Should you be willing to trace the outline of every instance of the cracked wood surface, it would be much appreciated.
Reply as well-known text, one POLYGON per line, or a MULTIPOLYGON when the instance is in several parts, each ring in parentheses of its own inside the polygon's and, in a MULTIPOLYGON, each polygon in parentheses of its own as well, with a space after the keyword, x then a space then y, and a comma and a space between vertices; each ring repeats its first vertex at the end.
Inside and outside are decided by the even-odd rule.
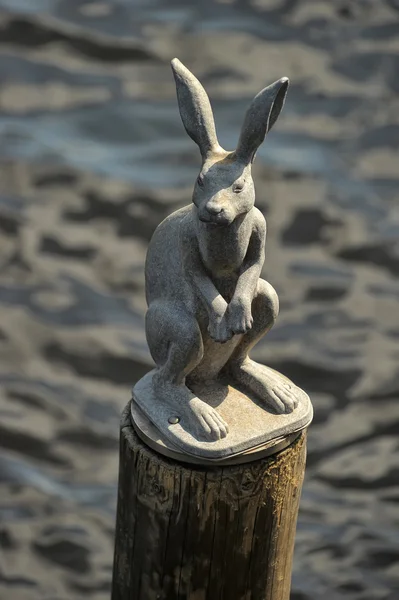
POLYGON ((289 600, 292 562, 296 524, 306 456, 306 431, 290 447, 276 455, 247 464, 232 467, 202 468, 177 463, 153 452, 140 441, 129 422, 129 404, 122 416, 120 446, 120 466, 112 600, 289 600))

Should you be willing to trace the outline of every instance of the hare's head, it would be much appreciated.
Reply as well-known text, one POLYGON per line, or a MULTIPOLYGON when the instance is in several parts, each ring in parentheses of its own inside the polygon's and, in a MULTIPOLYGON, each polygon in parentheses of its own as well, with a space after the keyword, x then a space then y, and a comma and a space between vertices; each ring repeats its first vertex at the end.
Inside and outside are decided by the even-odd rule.
POLYGON ((254 185, 251 174, 251 166, 258 148, 277 119, 283 106, 289 83, 287 78, 280 79, 257 94, 247 111, 237 148, 232 152, 225 151, 218 143, 212 111, 208 96, 200 83, 178 59, 173 59, 172 66, 176 83, 179 108, 183 123, 188 134, 199 146, 202 157, 202 166, 193 191, 193 201, 198 210, 198 216, 201 221, 214 225, 228 226, 239 216, 249 212, 254 205, 255 197, 254 185))

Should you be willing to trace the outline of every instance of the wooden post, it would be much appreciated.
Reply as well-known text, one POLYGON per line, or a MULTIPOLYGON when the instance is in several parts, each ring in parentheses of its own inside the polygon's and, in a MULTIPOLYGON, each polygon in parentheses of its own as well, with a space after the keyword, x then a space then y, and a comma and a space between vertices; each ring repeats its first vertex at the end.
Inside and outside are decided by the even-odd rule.
POLYGON ((305 431, 286 449, 277 454, 241 465, 225 467, 202 467, 179 463, 156 453, 142 443, 130 424, 130 403, 123 413, 121 425, 119 482, 112 600, 289 600, 295 531, 306 456, 306 435, 305 431))

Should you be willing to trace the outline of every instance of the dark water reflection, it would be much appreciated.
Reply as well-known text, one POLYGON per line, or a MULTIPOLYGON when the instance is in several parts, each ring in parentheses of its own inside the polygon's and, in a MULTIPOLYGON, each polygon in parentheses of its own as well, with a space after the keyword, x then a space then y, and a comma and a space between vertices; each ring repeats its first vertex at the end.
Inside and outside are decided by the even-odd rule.
POLYGON ((309 460, 298 529, 292 598, 301 599, 395 600, 399 592, 398 477, 399 388, 398 311, 399 284, 398 141, 399 4, 393 0, 338 2, 295 0, 167 1, 0 0, 0 348, 1 354, 0 457, 0 597, 22 600, 108 599, 113 541, 119 414, 128 398, 130 384, 145 373, 151 363, 143 332, 144 303, 143 264, 147 243, 160 219, 189 201, 199 162, 196 148, 185 134, 179 118, 168 60, 177 55, 202 78, 212 98, 221 144, 234 148, 248 100, 268 83, 286 74, 293 81, 282 117, 258 155, 256 167, 257 205, 268 216, 269 232, 265 275, 279 291, 282 311, 277 326, 254 352, 256 356, 294 379, 312 394, 316 413, 309 437, 309 460))

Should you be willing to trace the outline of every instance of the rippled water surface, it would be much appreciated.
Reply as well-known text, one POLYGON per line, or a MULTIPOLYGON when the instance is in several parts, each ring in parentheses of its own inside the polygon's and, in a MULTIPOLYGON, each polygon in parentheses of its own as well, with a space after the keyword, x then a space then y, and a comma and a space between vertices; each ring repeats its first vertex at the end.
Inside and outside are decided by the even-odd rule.
POLYGON ((312 395, 316 417, 309 433, 309 457, 298 528, 292 600, 394 600, 399 597, 399 464, 398 460, 399 396, 399 203, 399 3, 395 0, 312 1, 308 0, 113 0, 0 0, 0 349, 1 353, 0 458, 0 598, 6 600, 106 600, 110 592, 117 471, 119 414, 129 398, 129 388, 151 365, 143 330, 144 312, 143 264, 147 244, 158 222, 173 210, 188 203, 199 164, 198 150, 185 133, 179 118, 169 60, 176 55, 200 77, 211 95, 222 145, 233 149, 248 100, 267 84, 286 74, 293 80, 283 114, 258 155, 256 167, 257 205, 268 216, 268 251, 264 274, 277 289, 282 303, 278 324, 254 351, 254 356, 287 374, 312 395))

